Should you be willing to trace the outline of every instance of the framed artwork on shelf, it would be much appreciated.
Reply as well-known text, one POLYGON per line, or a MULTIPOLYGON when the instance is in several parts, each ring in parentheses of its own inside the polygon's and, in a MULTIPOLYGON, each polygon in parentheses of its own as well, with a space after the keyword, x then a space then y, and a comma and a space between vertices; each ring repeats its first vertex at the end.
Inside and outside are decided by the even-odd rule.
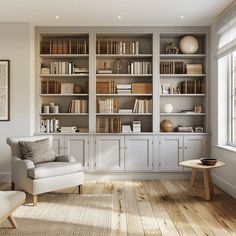
POLYGON ((10 60, 0 60, 0 121, 9 121, 10 119, 10 60))

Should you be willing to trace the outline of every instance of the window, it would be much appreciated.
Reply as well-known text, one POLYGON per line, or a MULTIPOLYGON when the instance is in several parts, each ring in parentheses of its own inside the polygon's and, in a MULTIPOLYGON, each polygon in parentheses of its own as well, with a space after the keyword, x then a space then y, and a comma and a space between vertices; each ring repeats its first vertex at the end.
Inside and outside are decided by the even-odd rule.
POLYGON ((228 144, 234 146, 236 146, 236 51, 233 52, 229 54, 228 62, 228 68, 229 90, 229 103, 228 101, 229 107, 229 113, 228 111, 229 117, 228 116, 229 124, 229 137, 228 144))

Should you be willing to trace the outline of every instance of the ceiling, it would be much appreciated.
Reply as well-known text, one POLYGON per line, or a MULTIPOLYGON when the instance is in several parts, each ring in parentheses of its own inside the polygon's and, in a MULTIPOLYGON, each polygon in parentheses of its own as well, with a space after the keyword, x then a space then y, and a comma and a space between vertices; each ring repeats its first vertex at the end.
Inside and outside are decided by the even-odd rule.
POLYGON ((214 21, 218 14, 228 6, 228 5, 235 0, 37 0, 9 0, 5 1, 1 1, 0 14, 0 22, 30 22, 37 26, 198 26, 208 26, 214 21), (181 16, 185 17, 182 19, 179 17, 181 16), (59 15, 59 19, 55 18, 59 15))

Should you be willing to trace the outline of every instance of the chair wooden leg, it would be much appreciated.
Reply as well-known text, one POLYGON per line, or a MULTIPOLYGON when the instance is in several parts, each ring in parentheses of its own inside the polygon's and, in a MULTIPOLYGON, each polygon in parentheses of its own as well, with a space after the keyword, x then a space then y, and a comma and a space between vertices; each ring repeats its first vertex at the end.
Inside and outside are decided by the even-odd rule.
POLYGON ((37 206, 37 195, 32 195, 33 202, 33 206, 37 206))
POLYGON ((81 194, 82 192, 82 185, 78 185, 78 193, 81 194))
POLYGON ((13 182, 11 182, 11 190, 15 190, 15 183, 13 182))
POLYGON ((13 216, 11 215, 10 214, 7 218, 10 223, 13 227, 13 228, 17 229, 15 228, 18 228, 18 226, 13 216))

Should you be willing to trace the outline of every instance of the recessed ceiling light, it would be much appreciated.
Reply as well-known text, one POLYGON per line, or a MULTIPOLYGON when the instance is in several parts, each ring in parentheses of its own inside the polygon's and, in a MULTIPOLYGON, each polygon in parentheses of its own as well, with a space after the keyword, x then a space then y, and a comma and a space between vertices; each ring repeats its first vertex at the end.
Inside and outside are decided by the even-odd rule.
POLYGON ((117 16, 118 19, 121 19, 121 16, 117 16))
POLYGON ((55 16, 55 19, 59 19, 60 17, 59 16, 55 16))
POLYGON ((184 16, 180 16, 180 19, 184 19, 184 16))

